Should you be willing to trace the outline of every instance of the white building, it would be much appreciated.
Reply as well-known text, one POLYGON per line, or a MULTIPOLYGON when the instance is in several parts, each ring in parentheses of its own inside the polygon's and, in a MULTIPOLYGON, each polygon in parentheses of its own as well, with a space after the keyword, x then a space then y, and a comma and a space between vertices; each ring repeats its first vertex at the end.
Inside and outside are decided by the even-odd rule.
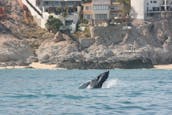
POLYGON ((79 10, 78 6, 80 6, 82 0, 22 0, 23 3, 27 6, 30 11, 32 15, 35 19, 38 25, 42 27, 43 28, 45 28, 45 24, 51 12, 56 17, 62 17, 62 15, 65 15, 64 18, 59 19, 64 23, 65 26, 67 22, 68 27, 69 26, 71 25, 72 26, 68 28, 70 28, 72 32, 74 32, 73 28, 75 29, 77 28, 73 26, 76 26, 79 19, 79 13, 78 15, 79 10), (62 19, 64 20, 61 20, 62 19))
POLYGON ((172 0, 131 0, 131 15, 133 18, 140 19, 144 19, 148 16, 158 13, 165 12, 172 12, 172 0))

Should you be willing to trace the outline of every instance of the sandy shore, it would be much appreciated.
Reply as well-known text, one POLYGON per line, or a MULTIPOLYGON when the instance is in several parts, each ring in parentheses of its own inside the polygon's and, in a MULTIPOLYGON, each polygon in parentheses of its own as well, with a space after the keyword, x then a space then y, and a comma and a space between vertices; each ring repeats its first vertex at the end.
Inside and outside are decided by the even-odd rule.
POLYGON ((0 69, 19 69, 26 68, 30 68, 27 66, 7 66, 5 67, 0 67, 0 69))
MULTIPOLYGON (((63 68, 57 68, 55 64, 42 64, 38 62, 34 62, 32 63, 28 66, 12 66, 0 67, 0 69, 19 69, 26 68, 41 69, 65 69, 63 68)), ((161 69, 172 70, 172 64, 167 64, 169 65, 154 65, 154 68, 157 69, 161 69)))
POLYGON ((29 65, 31 68, 40 69, 57 69, 55 64, 42 64, 38 62, 34 62, 29 65))
POLYGON ((172 64, 167 64, 169 65, 154 65, 154 68, 157 69, 163 69, 172 70, 172 64))
POLYGON ((63 69, 61 68, 57 68, 55 64, 42 64, 38 62, 34 62, 32 63, 28 66, 12 66, 0 67, 0 69, 18 69, 27 68, 40 69, 63 69))

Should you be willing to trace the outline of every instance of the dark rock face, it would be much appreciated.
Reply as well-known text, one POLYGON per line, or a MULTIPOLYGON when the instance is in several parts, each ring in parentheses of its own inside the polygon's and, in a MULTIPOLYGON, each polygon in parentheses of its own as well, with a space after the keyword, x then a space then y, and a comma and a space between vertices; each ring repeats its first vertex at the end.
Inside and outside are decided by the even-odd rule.
POLYGON ((81 49, 85 49, 90 47, 90 46, 94 44, 95 40, 91 38, 83 38, 79 39, 79 41, 81 49))
POLYGON ((121 60, 115 64, 117 68, 130 69, 145 68, 153 68, 153 65, 151 60, 147 58, 138 57, 136 58, 124 60, 121 60))
POLYGON ((74 60, 65 60, 61 63, 59 65, 60 67, 65 68, 71 69, 75 68, 82 69, 109 69, 116 68, 129 69, 146 68, 153 68, 153 65, 151 60, 150 59, 136 58, 135 59, 119 60, 114 61, 110 62, 102 61, 83 61, 77 62, 74 60))
POLYGON ((0 34, 7 34, 8 32, 8 34, 12 32, 2 24, 0 22, 0 34))

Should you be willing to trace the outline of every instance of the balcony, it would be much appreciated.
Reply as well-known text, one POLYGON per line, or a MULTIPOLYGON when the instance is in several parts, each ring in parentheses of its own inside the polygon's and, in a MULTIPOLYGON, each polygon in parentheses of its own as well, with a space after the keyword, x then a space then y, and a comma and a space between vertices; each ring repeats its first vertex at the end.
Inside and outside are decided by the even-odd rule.
POLYGON ((147 10, 148 13, 155 13, 168 12, 172 12, 172 6, 170 5, 166 6, 162 5, 159 7, 155 7, 151 8, 154 10, 147 10))

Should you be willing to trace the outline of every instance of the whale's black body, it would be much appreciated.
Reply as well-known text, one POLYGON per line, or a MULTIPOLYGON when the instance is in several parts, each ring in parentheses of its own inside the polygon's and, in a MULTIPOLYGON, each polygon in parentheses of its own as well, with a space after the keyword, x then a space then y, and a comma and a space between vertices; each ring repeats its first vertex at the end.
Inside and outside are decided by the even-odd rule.
POLYGON ((103 84, 107 79, 109 75, 109 71, 105 72, 99 75, 97 78, 87 82, 83 84, 79 87, 80 89, 89 88, 87 87, 92 88, 101 88, 103 84))

